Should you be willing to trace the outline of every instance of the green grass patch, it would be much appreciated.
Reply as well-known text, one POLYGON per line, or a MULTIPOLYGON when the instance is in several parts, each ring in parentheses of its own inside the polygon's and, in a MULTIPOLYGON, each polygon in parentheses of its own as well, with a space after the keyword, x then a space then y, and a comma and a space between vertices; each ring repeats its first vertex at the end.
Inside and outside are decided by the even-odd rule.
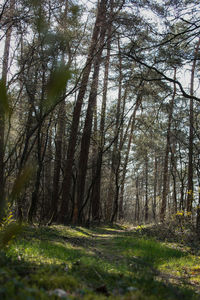
POLYGON ((22 234, 5 250, 0 252, 0 299, 24 299, 60 299, 57 289, 61 289, 65 294, 64 299, 151 299, 199 299, 198 293, 200 276, 199 257, 191 254, 185 249, 181 250, 173 244, 158 241, 153 237, 138 234, 138 230, 129 231, 119 226, 113 227, 105 226, 94 228, 55 226, 38 228, 26 226, 22 234))

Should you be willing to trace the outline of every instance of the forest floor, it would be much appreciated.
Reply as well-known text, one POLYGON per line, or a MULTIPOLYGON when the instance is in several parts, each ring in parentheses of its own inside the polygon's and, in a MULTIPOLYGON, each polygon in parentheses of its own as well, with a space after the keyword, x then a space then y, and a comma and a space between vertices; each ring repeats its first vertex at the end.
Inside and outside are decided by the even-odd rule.
POLYGON ((134 228, 116 225, 112 227, 106 226, 91 228, 59 226, 43 227, 24 226, 23 231, 4 249, 0 250, 0 299, 5 300, 64 299, 132 299, 137 300, 182 299, 200 299, 200 244, 194 233, 178 230, 171 227, 157 224, 153 226, 139 226, 134 228))

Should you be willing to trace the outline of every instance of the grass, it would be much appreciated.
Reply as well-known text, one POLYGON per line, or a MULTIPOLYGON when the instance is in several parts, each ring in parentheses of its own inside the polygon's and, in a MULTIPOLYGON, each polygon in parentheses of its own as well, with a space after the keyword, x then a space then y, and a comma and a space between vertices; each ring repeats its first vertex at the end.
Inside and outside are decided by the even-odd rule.
POLYGON ((173 240, 160 240, 151 228, 147 231, 140 229, 128 230, 120 226, 111 227, 105 226, 88 229, 80 227, 50 226, 41 228, 26 226, 20 236, 5 250, 0 252, 0 299, 10 300, 57 299, 61 299, 56 293, 58 288, 64 291, 63 299, 130 299, 139 300, 148 299, 152 300, 171 299, 200 299, 200 257, 198 252, 194 254, 189 245, 183 245, 173 240))

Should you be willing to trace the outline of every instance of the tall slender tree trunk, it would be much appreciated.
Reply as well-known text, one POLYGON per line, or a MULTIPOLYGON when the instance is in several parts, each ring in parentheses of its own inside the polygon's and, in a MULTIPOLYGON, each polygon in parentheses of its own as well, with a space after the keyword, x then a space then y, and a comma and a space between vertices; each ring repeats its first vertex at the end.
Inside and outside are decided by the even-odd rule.
MULTIPOLYGON (((100 217, 100 211, 101 189, 101 171, 102 167, 103 153, 105 134, 104 130, 105 130, 106 105, 107 100, 108 80, 108 79, 110 60, 111 40, 112 22, 109 22, 108 26, 107 35, 107 52, 105 62, 104 78, 103 85, 103 94, 102 98, 101 115, 99 133, 99 144, 96 163, 96 173, 94 173, 93 179, 94 183, 93 185, 91 198, 92 204, 92 217, 93 221, 99 221, 100 217)), ((110 19, 112 18, 113 10, 113 1, 110 1, 111 8, 110 9, 110 19)))
POLYGON ((148 184, 148 180, 149 182, 148 178, 149 174, 148 176, 148 168, 149 162, 148 158, 148 154, 146 151, 145 164, 145 223, 147 223, 149 218, 149 200, 148 187, 149 189, 148 184))
POLYGON ((199 183, 199 187, 198 196, 198 200, 197 213, 196 228, 198 235, 199 237, 200 235, 200 181, 199 183))
POLYGON ((177 203, 177 182, 176 184, 177 176, 177 166, 176 168, 177 163, 175 155, 176 147, 176 142, 174 138, 171 147, 171 172, 173 180, 173 213, 177 213, 178 204, 177 203))
POLYGON ((115 182, 119 156, 118 146, 119 134, 120 119, 121 109, 122 89, 122 59, 121 54, 120 41, 118 37, 118 49, 119 55, 118 53, 119 61, 119 72, 118 93, 117 109, 116 114, 116 121, 114 133, 115 140, 114 142, 112 154, 111 159, 111 165, 109 181, 108 193, 106 201, 106 208, 105 212, 106 212, 105 218, 107 222, 110 222, 111 220, 113 205, 115 197, 116 187, 115 182))
MULTIPOLYGON (((0 214, 0 218, 3 211, 3 208, 5 204, 5 187, 4 160, 5 146, 4 142, 5 124, 5 113, 4 109, 1 104, 0 107, 0 210, 1 210, 0 214)), ((9 23, 7 28, 5 41, 3 57, 2 72, 2 82, 5 87, 6 87, 7 81, 8 69, 9 59, 10 47, 12 31, 12 24, 9 23)), ((10 4, 9 11, 10 17, 12 18, 14 11, 15 4, 15 0, 10 0, 10 4)))
MULTIPOLYGON (((33 111, 32 106, 29 106, 29 110, 26 125, 25 136, 23 148, 19 164, 18 169, 18 175, 19 177, 27 161, 30 151, 29 147, 31 134, 31 128, 33 121, 32 113, 33 111)), ((23 208, 22 199, 19 195, 16 200, 17 206, 17 218, 19 222, 22 222, 23 220, 23 208)), ((31 149, 33 148, 34 142, 33 143, 31 149)))
MULTIPOLYGON (((187 205, 187 212, 191 212, 192 211, 193 195, 193 168, 194 170, 193 163, 193 153, 194 133, 194 128, 193 103, 193 99, 190 99, 190 109, 189 120, 190 124, 189 131, 189 153, 188 172, 188 186, 187 205)), ((196 46, 196 48, 194 54, 194 58, 191 72, 191 76, 190 95, 193 96, 194 94, 194 75, 196 66, 198 51, 199 53, 200 41, 200 37, 199 40, 196 46)))
MULTIPOLYGON (((49 224, 51 224, 54 220, 57 214, 58 206, 59 195, 60 185, 59 183, 60 179, 60 175, 62 158, 63 138, 65 130, 65 113, 66 115, 65 103, 66 102, 62 101, 59 106, 57 130, 55 140, 55 158, 53 176, 53 185, 52 189, 51 206, 51 218, 49 224)), ((65 212, 68 213, 68 212, 69 211, 65 212)))
POLYGON ((38 199, 38 195, 40 186, 41 176, 43 165, 42 167, 42 162, 40 162, 38 167, 36 175, 36 179, 33 194, 32 192, 31 203, 28 213, 28 223, 31 224, 33 223, 33 218, 35 217, 37 208, 38 199))
POLYGON ((135 211, 135 223, 138 222, 139 224, 139 212, 140 208, 139 201, 139 177, 137 174, 136 181, 136 196, 135 211))
POLYGON ((179 207, 180 211, 183 210, 184 211, 185 210, 184 195, 185 188, 184 187, 184 179, 181 179, 180 195, 180 203, 179 207))
POLYGON ((198 201, 197 210, 196 225, 196 230, 199 237, 200 235, 200 157, 197 162, 197 169, 198 185, 198 201))
POLYGON ((83 219, 83 212, 82 208, 84 199, 85 191, 85 186, 87 170, 87 166, 89 151, 91 132, 92 128, 92 124, 93 114, 96 103, 97 94, 99 77, 99 73, 101 61, 101 57, 103 49, 104 41, 106 30, 106 21, 105 17, 106 7, 106 1, 104 4, 104 17, 102 14, 101 24, 102 26, 100 35, 99 46, 98 52, 95 60, 94 67, 93 76, 89 98, 83 133, 81 141, 81 148, 80 153, 78 170, 77 185, 77 193, 75 199, 75 205, 73 219, 73 223, 82 223, 83 219))
POLYGON ((71 129, 68 146, 66 163, 64 173, 64 177, 62 187, 62 192, 61 207, 59 213, 58 220, 63 223, 66 223, 69 218, 68 213, 68 209, 71 190, 72 175, 72 171, 77 137, 79 123, 81 110, 86 90, 93 60, 95 54, 96 46, 98 40, 100 29, 102 24, 101 21, 104 17, 105 12, 104 11, 104 7, 107 1, 105 0, 101 0, 98 6, 97 14, 92 36, 88 55, 85 67, 83 73, 79 91, 76 103, 74 108, 72 122, 71 129))
POLYGON ((97 166, 98 160, 99 149, 98 144, 98 134, 97 115, 97 105, 95 105, 94 119, 93 123, 94 123, 93 127, 94 127, 93 131, 94 143, 93 141, 92 152, 92 182, 93 186, 91 194, 91 198, 90 200, 91 202, 92 218, 93 221, 99 221, 100 217, 100 201, 97 201, 96 198, 99 194, 100 196, 100 184, 99 186, 95 183, 97 183, 97 177, 100 177, 98 173, 97 174, 97 170, 99 170, 99 166, 97 166))
POLYGON ((142 96, 141 92, 139 92, 137 97, 135 107, 133 113, 131 117, 132 119, 130 132, 128 141, 128 145, 126 153, 125 160, 123 166, 122 176, 121 183, 120 195, 119 204, 119 219, 123 219, 123 206, 124 192, 125 180, 127 169, 129 157, 131 146, 132 141, 133 137, 135 123, 136 113, 140 106, 142 101, 142 96))
MULTIPOLYGON (((167 133, 167 137, 165 153, 164 165, 163 184, 162 201, 160 215, 160 219, 163 223, 164 222, 166 214, 167 199, 168 191, 168 175, 169 177, 168 166, 169 157, 170 147, 171 127, 173 113, 175 94, 176 96, 176 85, 174 82, 174 88, 172 97, 169 108, 168 124, 167 133)), ((174 69, 174 80, 176 80, 176 66, 174 69)))
MULTIPOLYGON (((48 134, 45 140, 44 135, 41 127, 38 128, 37 139, 37 162, 38 166, 37 167, 36 178, 33 192, 32 193, 31 202, 30 207, 28 213, 28 221, 31 225, 33 223, 33 219, 36 215, 37 208, 38 206, 39 192, 40 188, 41 176, 43 168, 43 164, 46 151, 47 148, 48 134)), ((49 129, 48 127, 47 131, 48 133, 48 129, 49 129)))
MULTIPOLYGON (((55 140, 55 160, 54 167, 53 182, 53 186, 51 200, 51 209, 49 225, 54 221, 55 221, 57 217, 59 200, 60 182, 60 175, 62 162, 63 146, 63 140, 65 132, 65 118, 66 112, 65 101, 62 101, 59 106, 58 115, 58 119, 57 130, 55 140)), ((67 26, 68 12, 68 0, 65 0, 64 16, 62 24, 63 29, 66 30, 67 26)), ((66 49, 63 49, 62 54, 62 61, 61 59, 63 66, 65 63, 65 59, 66 49)), ((69 50, 68 52, 68 66, 70 66, 71 62, 71 54, 69 50)), ((69 211, 69 207, 66 207, 66 211, 65 212, 68 217, 69 211)))
POLYGON ((44 218, 47 222, 48 221, 49 215, 49 208, 51 207, 52 191, 52 176, 53 170, 52 166, 53 166, 52 162, 53 158, 52 149, 52 131, 53 133, 52 126, 51 127, 49 130, 49 133, 46 157, 45 158, 46 162, 44 170, 44 191, 43 208, 43 212, 41 216, 41 221, 44 221, 44 218))
POLYGON ((156 222, 156 219, 157 215, 156 217, 157 201, 157 191, 158 175, 158 157, 156 153, 155 152, 154 165, 154 187, 153 202, 152 208, 153 218, 154 222, 156 222))

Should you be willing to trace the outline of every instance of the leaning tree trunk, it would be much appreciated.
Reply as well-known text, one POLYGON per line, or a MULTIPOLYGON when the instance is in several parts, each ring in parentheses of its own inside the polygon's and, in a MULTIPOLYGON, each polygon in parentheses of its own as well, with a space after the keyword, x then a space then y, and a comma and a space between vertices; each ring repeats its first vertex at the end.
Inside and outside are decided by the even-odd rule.
POLYGON ((92 35, 91 42, 87 59, 83 73, 79 91, 75 107, 74 108, 72 122, 71 129, 68 146, 66 164, 65 163, 64 177, 62 185, 62 193, 61 206, 58 217, 58 221, 62 223, 66 223, 69 218, 68 213, 68 209, 70 197, 71 189, 72 177, 72 173, 74 158, 75 150, 77 139, 78 128, 83 100, 85 95, 89 77, 94 56, 95 56, 95 52, 101 26, 101 21, 104 16, 105 12, 104 11, 104 7, 107 1, 105 0, 101 0, 100 5, 99 3, 98 8, 96 20, 92 35))

